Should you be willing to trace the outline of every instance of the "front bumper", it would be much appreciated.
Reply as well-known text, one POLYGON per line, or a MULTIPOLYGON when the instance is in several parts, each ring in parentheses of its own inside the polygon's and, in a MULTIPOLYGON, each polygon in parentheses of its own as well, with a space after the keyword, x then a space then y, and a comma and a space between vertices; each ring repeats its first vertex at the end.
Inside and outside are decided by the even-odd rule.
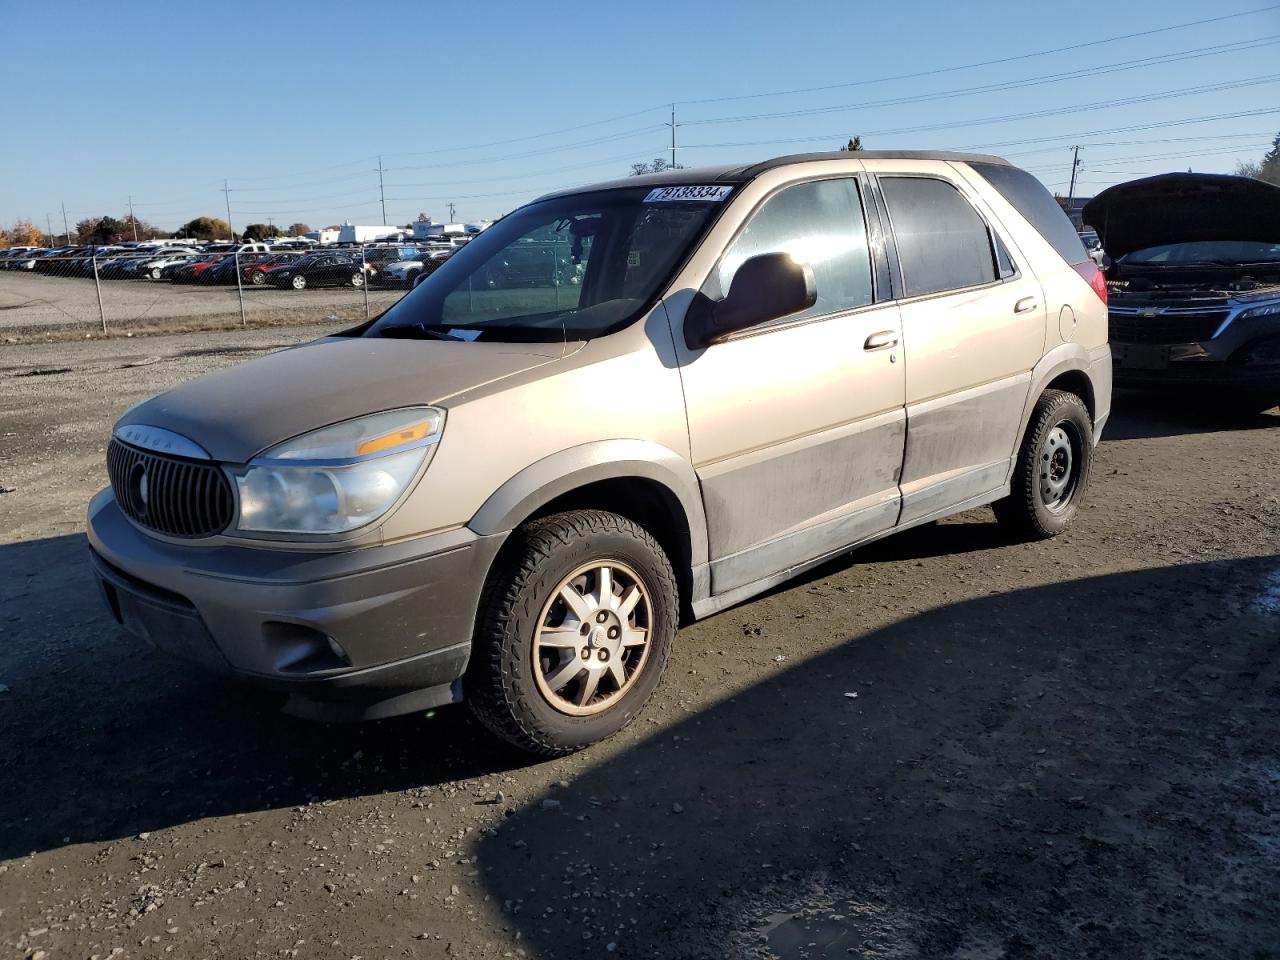
POLYGON ((1211 343, 1164 345, 1113 343, 1113 382, 1118 387, 1194 387, 1280 396, 1280 363, 1251 363, 1240 357, 1217 357, 1211 343))
POLYGON ((460 698, 459 679, 466 668, 481 588, 503 536, 480 537, 464 527, 404 542, 333 553, 229 545, 197 546, 166 541, 143 532, 123 514, 109 490, 103 490, 90 504, 88 529, 93 567, 112 615, 123 627, 156 647, 209 671, 289 693, 292 712, 328 719, 369 719, 423 709, 460 698))
POLYGON ((1153 337, 1142 343, 1131 343, 1115 339, 1111 342, 1114 381, 1117 386, 1136 387, 1200 387, 1280 397, 1280 317, 1236 318, 1210 338, 1194 342, 1160 342, 1153 337))

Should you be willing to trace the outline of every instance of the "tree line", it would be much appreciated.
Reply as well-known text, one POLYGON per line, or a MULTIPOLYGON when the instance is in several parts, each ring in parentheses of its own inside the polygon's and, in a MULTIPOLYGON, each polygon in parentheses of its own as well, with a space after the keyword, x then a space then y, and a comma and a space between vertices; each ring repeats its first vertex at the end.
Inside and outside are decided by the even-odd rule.
MULTIPOLYGON (((166 231, 132 215, 119 218, 108 215, 86 218, 77 222, 69 233, 63 232, 47 233, 27 218, 20 218, 7 228, 0 227, 0 249, 18 246, 53 247, 68 243, 107 245, 129 241, 143 241, 172 237, 206 240, 228 240, 233 236, 230 226, 220 218, 205 216, 194 218, 173 231, 166 231)), ((238 235, 238 239, 248 241, 287 236, 300 236, 313 231, 306 223, 296 222, 283 229, 270 224, 248 224, 238 235)))
POLYGON ((1280 186, 1280 132, 1273 139, 1270 148, 1259 161, 1240 163, 1234 172, 1238 175, 1256 178, 1275 185, 1280 186))

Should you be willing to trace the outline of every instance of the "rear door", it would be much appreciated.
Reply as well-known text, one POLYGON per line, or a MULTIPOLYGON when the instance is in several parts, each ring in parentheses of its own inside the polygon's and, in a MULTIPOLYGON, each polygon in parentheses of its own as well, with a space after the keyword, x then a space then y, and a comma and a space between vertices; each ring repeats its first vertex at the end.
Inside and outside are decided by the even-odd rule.
POLYGON ((1033 366, 1042 358, 1046 336, 1046 313, 1040 284, 1025 264, 1020 266, 971 187, 947 163, 924 161, 868 161, 890 221, 898 271, 906 373, 905 393, 907 436, 901 482, 903 523, 910 523, 982 500, 1005 485, 1016 449, 1033 366))

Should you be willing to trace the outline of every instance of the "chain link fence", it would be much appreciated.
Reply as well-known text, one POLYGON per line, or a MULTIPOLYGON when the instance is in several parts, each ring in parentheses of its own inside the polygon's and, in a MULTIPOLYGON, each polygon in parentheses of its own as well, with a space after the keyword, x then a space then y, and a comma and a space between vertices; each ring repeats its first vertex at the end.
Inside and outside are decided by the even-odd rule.
POLYGON ((242 325, 359 322, 379 315, 454 253, 457 243, 382 243, 316 248, 288 248, 260 243, 209 244, 172 243, 143 246, 73 246, 50 249, 0 249, 0 337, 9 342, 164 331, 179 332, 242 325))

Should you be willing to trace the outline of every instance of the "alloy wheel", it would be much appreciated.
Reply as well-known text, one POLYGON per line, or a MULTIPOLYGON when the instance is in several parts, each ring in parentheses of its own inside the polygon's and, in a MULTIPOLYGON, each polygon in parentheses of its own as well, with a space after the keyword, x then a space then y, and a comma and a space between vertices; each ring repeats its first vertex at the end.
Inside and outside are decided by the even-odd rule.
POLYGON ((576 569, 561 581, 542 610, 532 651, 535 680, 539 691, 553 709, 574 716, 589 716, 609 709, 631 689, 648 663, 650 627, 653 619, 648 590, 632 568, 616 560, 595 560, 576 569))

